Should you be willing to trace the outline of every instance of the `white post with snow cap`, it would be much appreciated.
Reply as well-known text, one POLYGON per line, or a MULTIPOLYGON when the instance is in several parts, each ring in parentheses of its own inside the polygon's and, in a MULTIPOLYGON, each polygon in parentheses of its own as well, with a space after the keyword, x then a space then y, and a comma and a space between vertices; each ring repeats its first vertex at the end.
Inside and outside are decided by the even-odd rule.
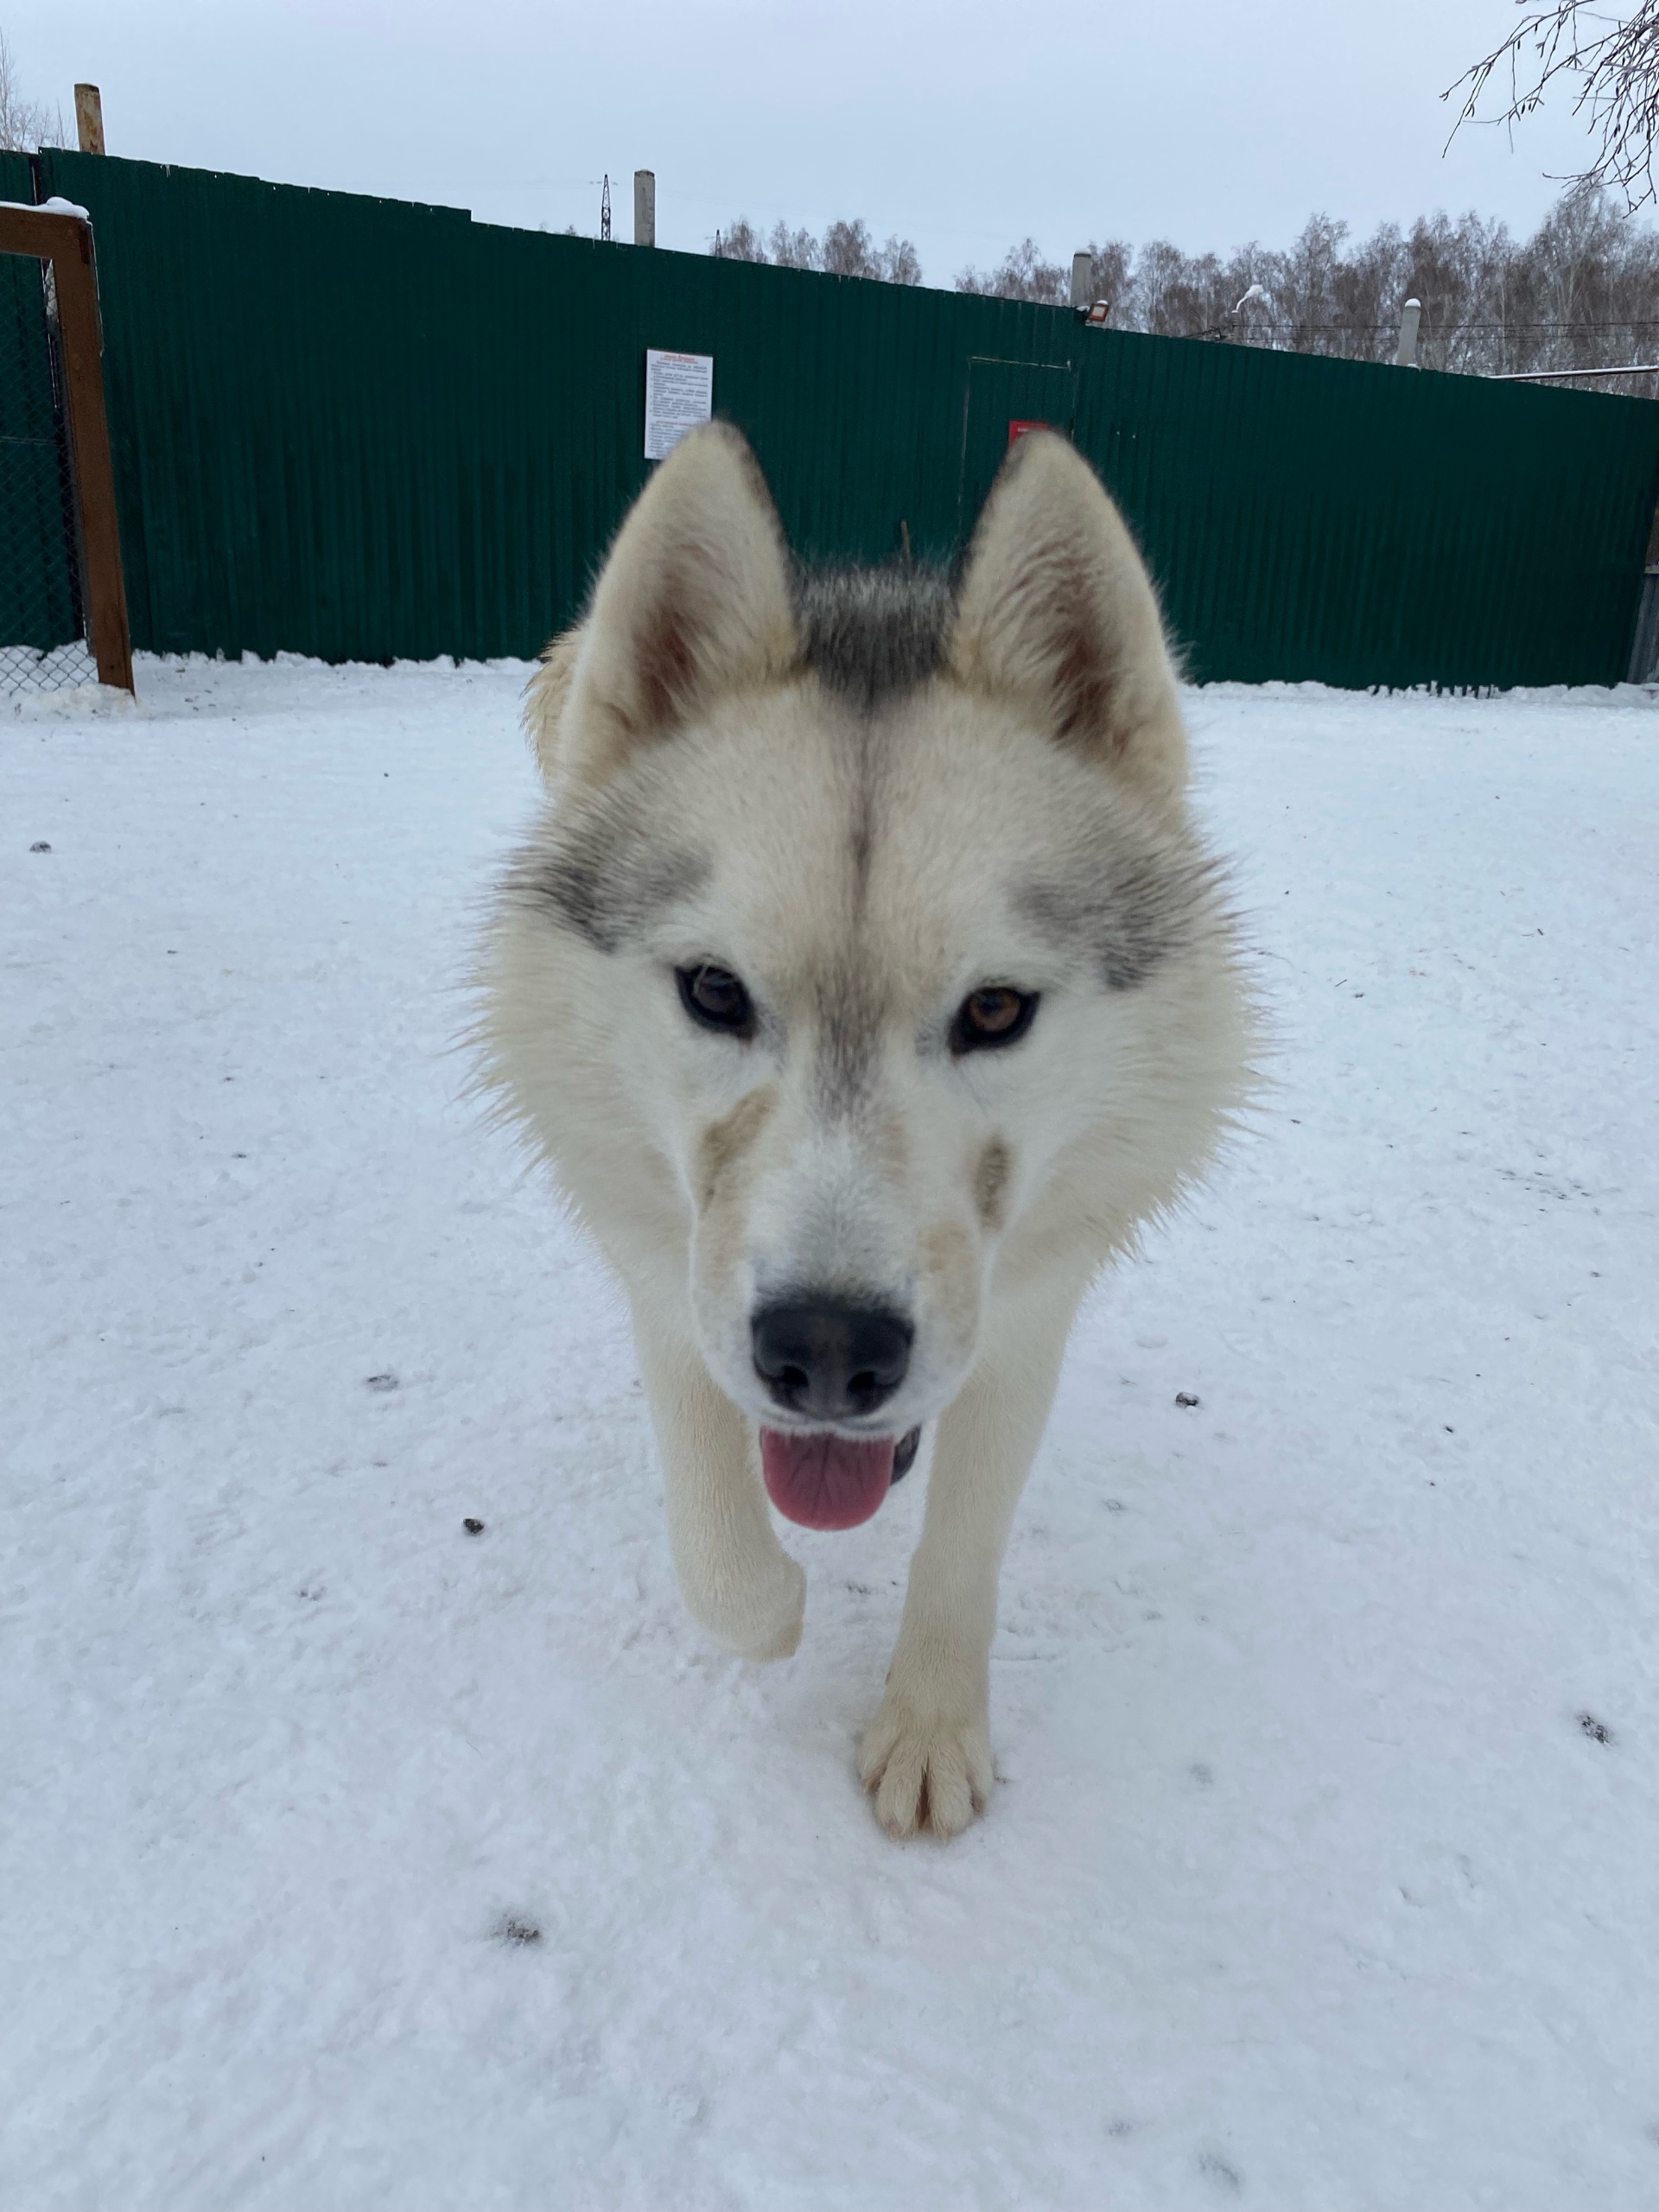
POLYGON ((633 173, 633 243, 639 246, 656 246, 656 204, 654 172, 642 169, 633 173))
POLYGON ((1070 295, 1070 303, 1074 309, 1087 309, 1093 300, 1093 256, 1088 250, 1074 252, 1071 265, 1070 295))
POLYGON ((1415 367, 1419 327, 1421 310, 1421 302, 1414 297, 1405 302, 1402 310, 1395 362, 1396 365, 1415 367))

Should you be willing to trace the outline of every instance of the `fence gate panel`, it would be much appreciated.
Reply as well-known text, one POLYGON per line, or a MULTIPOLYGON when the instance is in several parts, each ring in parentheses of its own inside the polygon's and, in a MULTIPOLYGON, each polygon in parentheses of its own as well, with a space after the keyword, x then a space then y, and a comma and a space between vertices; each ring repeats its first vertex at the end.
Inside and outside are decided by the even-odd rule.
MULTIPOLYGON (((102 369, 102 335, 92 232, 83 209, 56 200, 40 205, 0 200, 0 691, 17 692, 90 681, 132 690, 131 655, 102 369)), ((0 155, 0 188, 17 158, 0 155)))
POLYGON ((88 640, 52 264, 34 256, 0 251, 0 695, 94 681, 97 672, 88 640))

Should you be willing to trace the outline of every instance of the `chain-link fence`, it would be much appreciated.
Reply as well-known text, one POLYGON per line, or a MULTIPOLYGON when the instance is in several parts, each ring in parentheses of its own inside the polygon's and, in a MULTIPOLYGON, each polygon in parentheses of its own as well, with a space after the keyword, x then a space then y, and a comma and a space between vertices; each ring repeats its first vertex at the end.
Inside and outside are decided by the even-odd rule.
POLYGON ((90 650, 53 273, 49 263, 29 254, 0 253, 0 697, 98 681, 97 664, 90 650))

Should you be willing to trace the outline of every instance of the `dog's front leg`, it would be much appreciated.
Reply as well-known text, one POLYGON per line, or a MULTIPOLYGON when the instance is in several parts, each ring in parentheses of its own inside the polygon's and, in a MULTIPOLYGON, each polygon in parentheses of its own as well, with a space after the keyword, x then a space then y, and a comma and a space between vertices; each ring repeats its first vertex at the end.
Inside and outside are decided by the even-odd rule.
POLYGON ((943 1838, 958 1834, 984 1806, 994 1785, 988 1723, 988 1662, 996 1620, 998 1580, 1013 1515, 1046 1423, 1078 1292, 1033 1300, 999 1316, 996 1340, 942 1417, 929 1480, 922 1538, 912 1562, 901 1627, 880 1706, 862 1741, 860 1771, 881 1825, 895 1838, 927 1827, 943 1838))
POLYGON ((664 1466, 669 1535, 677 1578, 687 1607, 702 1627, 733 1653, 756 1662, 791 1656, 799 1643, 804 1607, 805 1573, 779 1544, 772 1523, 759 1465, 758 1446, 750 1424, 710 1378, 696 1346, 673 1332, 663 1332, 635 1305, 636 1341, 664 1466))

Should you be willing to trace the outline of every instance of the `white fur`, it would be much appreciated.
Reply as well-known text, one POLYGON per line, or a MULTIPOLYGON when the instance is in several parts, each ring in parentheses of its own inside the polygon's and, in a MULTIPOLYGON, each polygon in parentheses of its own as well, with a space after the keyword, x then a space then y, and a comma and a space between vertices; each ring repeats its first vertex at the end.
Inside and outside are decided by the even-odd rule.
POLYGON ((584 626, 551 648, 527 714, 550 797, 488 938, 481 1036, 489 1075, 626 1283, 666 1480, 671 1545, 690 1610, 714 1637, 753 1660, 787 1656, 801 1635, 805 1577, 779 1541, 759 1472, 758 1426, 776 1415, 749 1353, 750 1313, 779 1285, 824 1284, 903 1306, 916 1326, 911 1370, 881 1421, 893 1434, 936 1422, 925 1520, 886 1694, 864 1741, 861 1773, 890 1833, 959 1831, 992 1786, 986 1691, 999 1571, 1014 1510, 1042 1433, 1071 1323, 1089 1280, 1202 1169, 1247 1084, 1251 1024, 1231 935, 1186 809, 1186 744, 1154 597, 1116 510, 1062 441, 1031 438, 992 493, 969 558, 944 668, 865 722, 799 663, 785 550, 764 487, 741 439, 716 426, 686 441, 658 472, 620 533, 584 626), (1019 895, 1096 820, 1191 891, 1168 950, 1132 988, 1106 988, 1093 950, 1035 926, 1019 895), (539 865, 610 815, 662 856, 698 855, 702 878, 601 950, 526 893, 539 865), (998 981, 1043 994, 1035 1025, 1016 1047, 953 1058, 944 1037, 964 995, 998 981), (673 970, 706 959, 742 976, 764 1015, 749 1043, 698 1029, 680 1006, 673 970), (849 994, 863 1046, 852 1095, 825 1096, 824 1026, 849 994), (984 1163, 994 1141, 1007 1148, 1008 1174, 988 1205, 984 1163))

